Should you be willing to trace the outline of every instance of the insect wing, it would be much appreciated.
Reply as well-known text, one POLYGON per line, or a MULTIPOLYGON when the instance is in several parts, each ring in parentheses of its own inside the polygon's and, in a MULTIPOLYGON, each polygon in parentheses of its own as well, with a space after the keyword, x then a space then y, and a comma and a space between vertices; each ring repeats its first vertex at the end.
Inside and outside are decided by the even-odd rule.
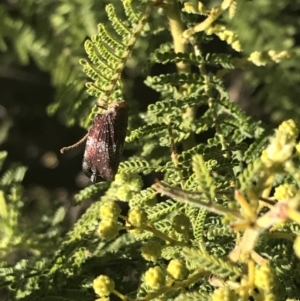
POLYGON ((96 167, 97 174, 101 179, 106 180, 112 180, 117 171, 114 163, 116 159, 116 155, 115 135, 114 121, 111 114, 105 114, 104 116, 103 125, 99 133, 97 145, 97 151, 95 155, 92 160, 92 165, 96 167))
POLYGON ((113 146, 114 144, 113 152, 109 153, 113 156, 111 158, 114 163, 116 171, 117 172, 118 167, 120 160, 125 139, 126 135, 127 128, 128 122, 128 108, 125 102, 121 102, 116 109, 116 113, 115 113, 113 122, 114 130, 114 135, 113 146))
POLYGON ((128 119, 128 108, 125 102, 120 102, 113 105, 102 115, 97 115, 95 118, 94 123, 89 132, 89 136, 87 142, 83 162, 83 170, 88 177, 90 177, 91 181, 95 183, 96 182, 108 180, 112 180, 117 172, 120 161, 121 154, 126 134, 128 119))
POLYGON ((99 134, 99 145, 98 152, 96 157, 97 163, 100 162, 100 166, 97 170, 101 178, 108 180, 113 180, 116 173, 119 165, 127 128, 128 120, 128 108, 125 102, 120 102, 116 104, 113 104, 111 108, 106 111, 103 123, 105 124, 102 130, 99 134))
MULTIPOLYGON (((93 124, 89 130, 87 141, 86 143, 82 166, 83 170, 87 177, 91 178, 91 182, 96 182, 96 178, 97 170, 95 163, 95 159, 98 153, 98 148, 99 136, 101 132, 103 132, 104 123, 105 115, 101 115, 97 114, 94 119, 94 120, 93 124)), ((102 179, 98 179, 99 182, 102 179)))

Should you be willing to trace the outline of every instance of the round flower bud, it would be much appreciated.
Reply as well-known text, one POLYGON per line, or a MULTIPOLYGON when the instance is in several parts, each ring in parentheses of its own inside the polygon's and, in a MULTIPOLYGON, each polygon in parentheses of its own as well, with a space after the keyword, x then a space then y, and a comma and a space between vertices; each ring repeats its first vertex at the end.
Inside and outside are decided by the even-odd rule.
POLYGON ((219 32, 221 33, 218 33, 219 38, 224 41, 226 38, 225 33, 223 32, 219 32))
POLYGON ((298 137, 299 132, 298 128, 295 122, 291 119, 285 121, 283 121, 281 125, 278 127, 278 131, 284 133, 287 137, 287 139, 292 140, 296 139, 297 135, 298 137))
POLYGON ((257 66, 265 66, 267 63, 267 58, 264 57, 261 52, 255 51, 251 53, 248 59, 251 62, 257 66))
POLYGON ((188 271, 185 265, 181 260, 177 259, 172 259, 174 260, 171 260, 167 268, 167 271, 169 275, 173 278, 177 280, 183 279, 187 276, 188 272, 188 271))
POLYGON ((271 167, 275 164, 279 165, 285 162, 290 159, 293 154, 296 138, 298 134, 298 130, 296 125, 293 120, 287 120, 280 125, 276 131, 275 137, 271 138, 269 146, 262 152, 261 160, 267 167, 271 167))
POLYGON ((178 214, 180 215, 176 215, 173 219, 173 223, 172 224, 175 231, 182 234, 186 233, 189 230, 190 224, 191 226, 189 218, 184 214, 178 214))
POLYGON ((228 30, 226 30, 227 31, 224 31, 225 36, 226 34, 226 41, 228 44, 232 44, 235 40, 235 36, 233 32, 228 30))
POLYGON ((93 282, 93 288, 96 294, 100 296, 100 297, 104 297, 108 295, 112 292, 114 291, 114 289, 115 285, 113 280, 111 280, 108 276, 104 275, 99 275, 93 282))
POLYGON ((143 181, 140 175, 138 174, 132 174, 129 182, 127 179, 127 184, 130 190, 132 191, 136 191, 136 192, 141 190, 143 185, 143 181))
POLYGON ((144 278, 145 284, 151 288, 156 289, 160 288, 161 287, 165 284, 165 275, 161 268, 157 266, 152 268, 151 268, 146 271, 144 278))
POLYGON ((231 44, 232 48, 238 52, 242 51, 242 47, 241 46, 240 41, 237 40, 235 41, 231 44))
POLYGON ((147 220, 147 216, 145 212, 142 209, 138 208, 133 208, 133 209, 129 211, 128 216, 128 220, 130 224, 138 228, 142 227, 142 225, 146 224, 147 220))
POLYGON ((117 190, 116 193, 116 197, 120 200, 124 201, 128 201, 133 197, 134 193, 135 192, 131 191, 129 187, 127 186, 129 185, 122 185, 124 186, 120 186, 117 190))
POLYGON ((213 301, 227 301, 238 300, 238 295, 232 290, 228 287, 226 286, 216 289, 213 293, 211 299, 213 301))
POLYGON ((143 185, 143 182, 141 176, 138 174, 129 174, 131 175, 125 174, 118 174, 115 176, 115 180, 114 183, 119 186, 124 185, 124 183, 127 187, 127 190, 134 191, 140 191, 143 185))
POLYGON ((273 280, 271 268, 268 264, 264 264, 264 265, 256 267, 255 272, 255 286, 259 289, 261 289, 265 291, 269 291, 273 286, 273 280))
POLYGON ((99 214, 101 219, 104 220, 117 220, 121 211, 121 210, 117 204, 116 202, 110 201, 102 204, 102 205, 100 208, 100 212, 99 214))
POLYGON ((114 183, 117 184, 121 185, 125 183, 126 182, 127 174, 117 173, 115 177, 114 183))
POLYGON ((156 241, 149 241, 143 245, 141 249, 142 255, 146 260, 155 262, 161 255, 162 248, 161 244, 156 241))
POLYGON ((98 232, 99 236, 107 240, 111 240, 118 236, 119 231, 119 227, 116 221, 112 220, 102 220, 99 225, 98 232))
POLYGON ((283 184, 275 188, 274 198, 275 197, 278 201, 284 200, 288 198, 293 198, 297 193, 297 188, 294 186, 290 184, 286 183, 283 184))

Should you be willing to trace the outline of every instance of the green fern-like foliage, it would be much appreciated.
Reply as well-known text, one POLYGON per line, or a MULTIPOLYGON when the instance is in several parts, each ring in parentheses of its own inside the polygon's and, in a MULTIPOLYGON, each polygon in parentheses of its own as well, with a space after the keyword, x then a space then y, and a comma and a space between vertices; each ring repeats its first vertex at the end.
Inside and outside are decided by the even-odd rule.
MULTIPOLYGON (((283 123, 273 132, 261 122, 247 115, 231 101, 222 79, 228 70, 247 66, 247 57, 242 53, 238 35, 230 29, 231 21, 226 19, 227 13, 232 19, 244 6, 236 1, 225 0, 220 4, 212 3, 207 9, 202 2, 183 4, 179 1, 147 1, 143 2, 122 0, 123 18, 118 5, 106 5, 108 23, 98 25, 98 32, 83 44, 88 58, 79 60, 90 81, 85 85, 94 103, 105 104, 124 99, 133 107, 134 101, 142 103, 142 99, 135 100, 127 94, 126 82, 120 76, 144 40, 158 38, 159 43, 143 63, 148 70, 154 65, 174 64, 173 70, 147 76, 145 84, 160 96, 141 114, 129 118, 130 126, 126 140, 129 155, 120 165, 113 183, 100 183, 86 188, 77 193, 74 198, 77 203, 91 197, 95 201, 78 220, 61 242, 57 239, 58 244, 54 253, 52 248, 31 260, 25 260, 1 266, 1 282, 10 288, 19 300, 105 300, 109 295, 124 300, 233 300, 286 300, 300 298, 298 270, 300 249, 298 239, 300 219, 298 210, 300 199, 298 190, 300 184, 298 131, 296 125, 291 119, 283 123), (215 39, 221 39, 231 50, 226 53, 216 53, 203 50, 215 39)), ((7 197, 19 198, 20 194, 5 188, 20 184, 25 169, 13 166, 0 180, 3 190, 1 202, 1 216, 16 215, 16 210, 5 207, 7 197)), ((77 112, 70 111, 70 119, 76 120, 83 110, 89 112, 92 103, 76 98, 73 104, 77 112)), ((53 215, 54 224, 61 221, 61 209, 53 215)), ((54 112, 60 104, 56 102, 52 108, 54 112)), ((87 126, 86 117, 80 124, 87 126)))
POLYGON ((143 29, 146 21, 153 9, 153 5, 144 5, 144 12, 136 12, 131 5, 130 1, 123 0, 123 4, 125 13, 128 21, 122 21, 117 15, 114 6, 110 4, 106 6, 106 10, 112 29, 109 29, 102 24, 98 25, 98 34, 85 42, 85 49, 88 55, 89 61, 82 59, 83 71, 94 81, 87 84, 87 92, 93 96, 98 97, 100 101, 105 102, 116 99, 122 98, 122 84, 120 80, 122 71, 136 42, 138 37, 143 29))
MULTIPOLYGON (((24 191, 22 183, 27 168, 18 164, 13 164, 0 176, 0 224, 1 228, 0 233, 1 240, 0 253, 0 280, 3 296, 13 295, 15 299, 21 299, 28 295, 37 288, 37 283, 39 278, 47 267, 48 258, 42 254, 43 250, 47 250, 52 253, 55 249, 55 245, 61 243, 61 225, 65 215, 65 208, 57 206, 53 207, 55 211, 49 211, 42 217, 40 221, 36 221, 32 224, 23 217, 23 214, 26 209, 24 203, 25 199, 23 195, 24 191), (5 287, 10 287, 10 293, 4 290, 5 287), (25 283, 22 280, 27 279, 25 283)), ((8 154, 4 151, 0 153, 0 164, 1 168, 8 154)))

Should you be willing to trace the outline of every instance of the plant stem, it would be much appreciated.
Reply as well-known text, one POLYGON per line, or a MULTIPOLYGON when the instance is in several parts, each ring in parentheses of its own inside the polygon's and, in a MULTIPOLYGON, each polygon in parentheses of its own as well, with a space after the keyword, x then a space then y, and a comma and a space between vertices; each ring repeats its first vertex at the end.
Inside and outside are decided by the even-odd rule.
MULTIPOLYGON (((168 18, 170 31, 172 36, 174 48, 174 53, 188 53, 188 49, 186 44, 184 42, 183 38, 184 26, 180 16, 180 14, 176 0, 167 0, 164 7, 164 11, 167 18, 168 18)), ((184 73, 190 73, 191 69, 190 65, 181 61, 176 63, 176 66, 179 74, 184 73)), ((189 137, 183 142, 183 149, 185 150, 189 149, 195 145, 195 140, 194 133, 191 132, 189 137)), ((195 108, 188 108, 183 114, 183 118, 190 118, 195 119, 195 108)), ((180 92, 183 94, 186 88, 185 86, 182 86, 180 92)))

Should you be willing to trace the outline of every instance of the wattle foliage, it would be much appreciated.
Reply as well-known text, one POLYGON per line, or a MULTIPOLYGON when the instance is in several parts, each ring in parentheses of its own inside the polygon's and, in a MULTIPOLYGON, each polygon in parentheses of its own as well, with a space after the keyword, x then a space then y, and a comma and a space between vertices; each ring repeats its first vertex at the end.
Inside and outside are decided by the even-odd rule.
MULTIPOLYGON (((300 147, 297 141, 298 132, 295 122, 289 120, 282 123, 276 131, 271 130, 260 121, 247 115, 235 104, 231 102, 228 91, 223 82, 225 74, 232 69, 250 68, 252 62, 272 65, 288 59, 288 54, 271 52, 267 58, 261 54, 249 55, 239 52, 241 45, 228 17, 235 18, 246 4, 233 0, 225 0, 217 5, 205 8, 203 3, 192 4, 179 1, 135 1, 123 0, 123 18, 114 4, 107 4, 106 11, 109 21, 98 25, 98 31, 83 43, 88 58, 79 60, 90 82, 86 83, 87 92, 93 97, 86 101, 87 96, 74 97, 72 104, 60 97, 48 108, 52 114, 59 109, 68 111, 69 124, 79 119, 83 112, 93 111, 92 103, 106 104, 124 98, 135 113, 135 103, 144 101, 130 97, 130 83, 121 77, 125 68, 141 55, 143 65, 149 70, 151 66, 170 64, 176 67, 176 71, 146 77, 145 84, 160 94, 145 112, 130 116, 126 147, 130 154, 120 165, 115 181, 111 183, 100 183, 83 189, 74 196, 76 204, 92 196, 96 200, 78 220, 61 242, 58 238, 60 233, 53 234, 59 245, 48 254, 43 250, 32 259, 19 261, 13 266, 3 263, 0 268, 1 283, 9 286, 16 300, 96 300, 96 293, 103 301, 110 293, 124 300, 250 300, 283 300, 300 298, 299 269, 299 224, 300 147), (223 40, 228 52, 220 54, 205 50, 216 39, 223 40), (158 39, 158 44, 149 46, 149 52, 142 54, 144 40, 154 41, 153 36, 158 39), (162 182, 153 182, 158 177, 162 182)), ((24 171, 24 167, 12 167, 0 180, 2 195, 0 216, 17 215, 17 206, 6 209, 6 199, 17 200, 21 204, 19 191, 24 171)), ((69 95, 83 90, 83 78, 76 83, 64 82, 74 88, 64 90, 69 95)), ((25 239, 17 230, 17 218, 12 225, 7 218, 2 224, 11 229, 16 238, 25 239)), ((88 126, 90 118, 82 118, 81 125, 88 126)), ((53 219, 59 222, 61 211, 53 219)), ((10 246, 6 238, 2 248, 10 246)))

